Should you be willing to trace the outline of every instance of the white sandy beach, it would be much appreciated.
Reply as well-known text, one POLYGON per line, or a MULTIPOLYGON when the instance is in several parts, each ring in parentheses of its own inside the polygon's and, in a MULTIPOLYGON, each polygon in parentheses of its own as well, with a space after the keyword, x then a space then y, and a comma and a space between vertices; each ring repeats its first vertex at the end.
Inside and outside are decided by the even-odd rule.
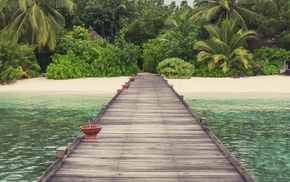
POLYGON ((272 75, 274 76, 258 76, 239 78, 208 78, 194 77, 190 79, 169 79, 169 83, 174 86, 175 90, 180 93, 269 93, 286 94, 290 94, 290 76, 272 75))
MULTIPOLYGON (((272 76, 259 76, 243 78, 208 78, 194 77, 190 79, 169 79, 168 81, 179 94, 190 95, 209 94, 207 95, 218 94, 222 95, 225 94, 252 94, 256 95, 269 94, 275 94, 290 95, 290 76, 285 76, 276 75, 272 76)), ((0 92, 24 91, 63 92, 84 92, 107 93, 116 93, 117 89, 121 89, 121 85, 128 81, 129 77, 98 78, 88 78, 64 80, 54 80, 43 77, 20 80, 13 84, 9 85, 0 86, 0 92)))
POLYGON ((89 92, 109 94, 117 92, 117 89, 121 89, 123 84, 128 81, 129 81, 129 77, 123 77, 101 78, 83 78, 79 79, 59 80, 48 79, 45 77, 39 77, 37 78, 33 78, 29 79, 19 80, 16 83, 8 85, 0 86, 0 92, 10 92, 19 91, 17 92, 23 91, 28 92, 26 91, 47 92, 89 92))

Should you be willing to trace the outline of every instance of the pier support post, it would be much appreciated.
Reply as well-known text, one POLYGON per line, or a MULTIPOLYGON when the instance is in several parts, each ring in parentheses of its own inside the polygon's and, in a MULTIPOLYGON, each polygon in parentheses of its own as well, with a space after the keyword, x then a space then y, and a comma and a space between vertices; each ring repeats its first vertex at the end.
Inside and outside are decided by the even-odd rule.
POLYGON ((102 105, 102 110, 106 110, 107 109, 107 105, 102 105))
POLYGON ((64 158, 67 153, 67 147, 65 146, 60 146, 62 147, 58 147, 56 151, 56 158, 64 158))
POLYGON ((201 125, 207 125, 207 118, 202 117, 201 119, 200 117, 200 121, 201 125))

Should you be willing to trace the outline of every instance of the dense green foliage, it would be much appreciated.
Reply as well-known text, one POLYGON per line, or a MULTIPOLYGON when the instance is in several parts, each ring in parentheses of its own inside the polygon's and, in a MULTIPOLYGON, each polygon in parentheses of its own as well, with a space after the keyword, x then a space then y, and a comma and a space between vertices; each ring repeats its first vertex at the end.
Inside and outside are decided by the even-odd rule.
POLYGON ((194 70, 194 66, 191 64, 182 60, 183 59, 177 58, 169 58, 165 59, 158 64, 157 69, 158 73, 168 78, 182 79, 186 78, 190 78, 193 76, 194 70))
POLYGON ((130 3, 130 6, 128 8, 128 12, 129 16, 121 20, 123 27, 120 31, 124 34, 126 40, 140 46, 144 43, 148 41, 149 39, 156 38, 164 27, 164 22, 170 14, 169 8, 164 5, 162 0, 151 0, 147 1, 143 0, 137 0, 136 3, 130 3))
POLYGON ((87 32, 84 28, 78 26, 74 27, 73 31, 69 32, 61 38, 59 43, 56 49, 56 54, 52 56, 52 63, 48 66, 47 71, 47 77, 54 79, 65 79, 87 77, 108 77, 134 74, 138 72, 137 60, 139 56, 140 52, 139 47, 127 42, 121 37, 116 38, 115 44, 107 44, 104 40, 100 40, 92 41, 88 39, 89 36, 87 32))
POLYGON ((275 42, 279 47, 283 48, 290 49, 290 5, 289 0, 269 0, 257 1, 253 2, 252 0, 242 0, 243 3, 245 7, 249 10, 255 11, 255 12, 263 16, 260 26, 252 25, 252 28, 256 28, 259 35, 262 40, 266 40, 269 39, 275 42), (270 6, 270 11, 269 9, 270 6))
MULTIPOLYGON (((268 56, 267 60, 255 55, 253 59, 247 49, 252 51, 263 46, 276 47, 290 49, 290 9, 289 0, 265 0, 261 1, 243 0, 215 0, 211 1, 203 0, 195 0, 192 8, 184 1, 178 6, 173 2, 169 5, 165 5, 163 0, 136 0, 132 1, 122 0, 105 1, 101 0, 60 0, 56 1, 46 0, 0 0, 0 29, 10 30, 17 40, 16 44, 23 45, 35 44, 38 49, 34 49, 38 64, 41 65, 41 72, 47 71, 48 78, 61 79, 98 76, 110 76, 129 75, 137 72, 139 68, 149 72, 157 72, 156 67, 163 59, 175 57, 179 58, 194 65, 195 69, 194 76, 206 76, 215 77, 228 76, 232 74, 246 73, 250 75, 263 74, 278 74, 281 62, 272 63, 284 58, 282 53, 274 57, 268 56), (237 28, 243 27, 244 31, 240 31, 234 35, 241 38, 247 33, 246 29, 253 29, 258 35, 258 40, 246 42, 242 40, 238 47, 228 45, 228 42, 219 37, 214 40, 212 33, 216 30, 206 31, 206 27, 220 27, 224 19, 237 19, 237 28), (97 40, 91 41, 87 29, 91 25, 95 31, 97 40), (209 50, 205 51, 205 46, 197 45, 201 43, 208 43, 209 50), (197 62, 206 59, 211 60, 209 64, 205 62, 197 62), (224 71, 221 70, 216 66, 222 66, 224 71), (197 46, 195 51, 193 47, 194 43, 197 46), (198 56, 196 51, 202 51, 198 56)), ((20 63, 24 65, 13 66, 14 70, 18 66, 24 78, 37 75, 38 66, 33 59, 26 59, 20 63), (29 70, 26 65, 30 65, 29 70)), ((15 81, 15 78, 11 79, 11 75, 16 75, 16 70, 12 71, 8 65, 14 65, 14 61, 1 60, 2 70, 2 79, 15 81)), ((224 31, 223 38, 234 41, 232 35, 224 31)), ((6 40, 1 40, 0 45, 6 45, 6 40)), ((268 52, 274 52, 277 50, 269 49, 268 52)), ((7 55, 4 51, 1 55, 7 55)))
POLYGON ((189 32, 186 36, 182 32, 178 31, 173 35, 174 34, 167 34, 159 36, 158 38, 149 40, 148 43, 143 44, 143 51, 142 55, 143 63, 143 67, 144 71, 152 72, 156 72, 156 68, 158 64, 158 63, 167 58, 176 57, 177 57, 187 62, 194 60, 197 53, 196 51, 192 50, 192 47, 197 38, 199 30, 199 27, 192 25, 191 24, 189 32))
POLYGON ((287 61, 290 57, 290 51, 288 51, 284 49, 272 49, 268 47, 263 47, 254 51, 253 58, 250 62, 251 69, 252 69, 255 75, 261 75, 263 74, 268 75, 279 74, 279 69, 283 68, 285 61, 287 61))
POLYGON ((17 39, 11 39, 7 36, 7 32, 1 31, 0 34, 0 83, 2 84, 14 82, 18 79, 23 78, 29 78, 33 77, 38 76, 40 68, 36 61, 36 58, 33 51, 34 51, 34 47, 27 45, 18 44, 16 40, 17 39))
POLYGON ((253 11, 246 9, 241 6, 240 5, 244 4, 240 1, 234 0, 214 0, 210 1, 206 0, 196 0, 195 7, 200 7, 201 11, 195 12, 191 18, 193 22, 203 21, 210 22, 215 22, 219 25, 221 24, 223 20, 230 18, 237 19, 238 21, 239 26, 245 29, 247 29, 246 20, 250 20, 249 19, 253 20, 253 22, 257 22, 257 18, 259 17, 260 18, 258 14, 253 11))

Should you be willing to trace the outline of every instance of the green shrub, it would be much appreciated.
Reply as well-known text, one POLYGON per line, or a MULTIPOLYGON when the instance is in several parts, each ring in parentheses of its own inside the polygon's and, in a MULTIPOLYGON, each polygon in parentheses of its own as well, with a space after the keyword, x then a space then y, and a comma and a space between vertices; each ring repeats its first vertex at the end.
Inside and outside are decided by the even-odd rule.
POLYGON ((73 26, 73 30, 69 32, 68 31, 68 35, 69 35, 75 39, 80 40, 90 40, 90 36, 88 32, 88 30, 83 27, 79 26, 73 26))
POLYGON ((277 67, 273 65, 266 65, 265 67, 264 65, 263 72, 265 75, 274 75, 279 73, 279 71, 277 67))
POLYGON ((89 64, 77 57, 70 51, 68 54, 64 55, 56 54, 52 56, 52 62, 47 68, 47 78, 52 79, 63 79, 78 78, 87 77, 89 73, 89 64))
POLYGON ((284 49, 275 49, 267 47, 263 47, 259 49, 256 49, 254 52, 253 57, 250 61, 250 66, 254 73, 256 75, 267 74, 265 75, 272 74, 278 74, 279 72, 279 68, 283 66, 284 65, 284 61, 288 60, 290 57, 290 51, 288 51, 284 49))
POLYGON ((158 73, 168 78, 191 78, 194 72, 194 66, 191 64, 186 62, 179 58, 169 58, 165 59, 158 64, 157 69, 158 73))

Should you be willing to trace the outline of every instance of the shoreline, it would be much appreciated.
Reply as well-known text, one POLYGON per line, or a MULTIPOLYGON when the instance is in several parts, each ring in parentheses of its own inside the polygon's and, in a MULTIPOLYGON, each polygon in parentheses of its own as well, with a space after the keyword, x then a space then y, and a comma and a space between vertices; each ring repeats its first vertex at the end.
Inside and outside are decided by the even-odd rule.
MULTIPOLYGON (((194 77, 190 79, 168 79, 168 83, 173 86, 177 93, 186 97, 218 97, 249 97, 290 97, 290 76, 274 75, 272 76, 258 76, 242 78, 230 78, 226 77, 222 78, 194 77)), ((86 78, 63 80, 58 80, 48 79, 45 77, 41 77, 19 80, 15 83, 7 85, 0 85, 0 93, 16 93, 30 92, 37 93, 35 92, 48 93, 70 93, 68 94, 77 93, 82 94, 84 93, 89 94, 93 93, 100 94, 114 94, 121 88, 124 83, 129 81, 129 77, 125 76, 120 77, 100 78, 86 78)))

